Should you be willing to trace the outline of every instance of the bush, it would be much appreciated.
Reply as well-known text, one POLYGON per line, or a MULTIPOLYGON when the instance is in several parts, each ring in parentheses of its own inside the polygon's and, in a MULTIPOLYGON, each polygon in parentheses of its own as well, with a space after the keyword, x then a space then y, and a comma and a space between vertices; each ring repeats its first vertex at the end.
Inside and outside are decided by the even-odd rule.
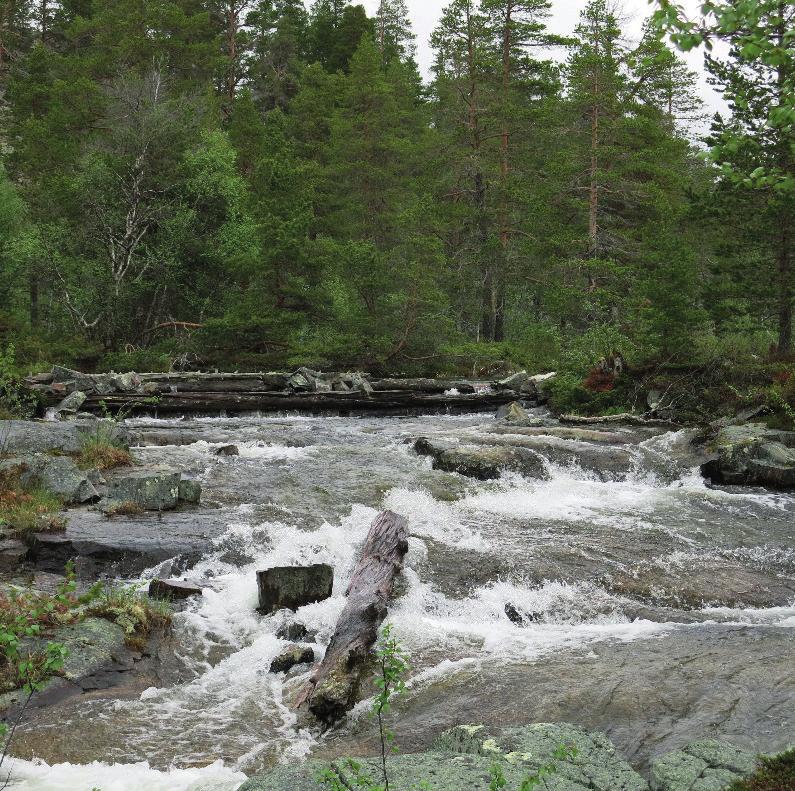
POLYGON ((53 531, 65 529, 65 521, 57 514, 63 506, 62 501, 51 493, 38 487, 23 484, 24 467, 20 465, 0 470, 0 525, 5 525, 18 534, 41 531, 53 531))
POLYGON ((0 419, 21 418, 25 419, 33 416, 37 410, 38 402, 31 392, 25 388, 16 368, 15 347, 9 343, 4 352, 0 347, 0 419))
POLYGON ((791 749, 775 757, 762 757, 759 761, 759 767, 755 773, 749 777, 731 785, 727 791, 792 791, 795 787, 795 749, 791 749))
POLYGON ((111 420, 97 422, 96 430, 83 436, 81 440, 81 447, 76 459, 79 466, 84 469, 95 469, 104 470, 133 465, 134 460, 129 451, 118 442, 115 437, 115 421, 111 420))

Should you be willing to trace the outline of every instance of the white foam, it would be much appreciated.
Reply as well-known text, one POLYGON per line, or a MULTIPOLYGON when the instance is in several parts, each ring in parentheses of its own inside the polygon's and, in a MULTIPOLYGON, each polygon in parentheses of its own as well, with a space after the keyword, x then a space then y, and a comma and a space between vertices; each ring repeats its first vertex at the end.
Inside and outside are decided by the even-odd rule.
MULTIPOLYGON (((37 761, 33 762, 16 759, 7 759, 11 777, 9 788, 15 791, 89 791, 94 788, 104 791, 129 791, 133 789, 149 791, 234 791, 247 779, 243 773, 227 768, 220 760, 202 768, 172 769, 163 772, 153 769, 145 762, 130 764, 112 764, 97 762, 83 765, 67 763, 51 765, 37 761)), ((4 762, 3 773, 4 778, 6 766, 4 762)))

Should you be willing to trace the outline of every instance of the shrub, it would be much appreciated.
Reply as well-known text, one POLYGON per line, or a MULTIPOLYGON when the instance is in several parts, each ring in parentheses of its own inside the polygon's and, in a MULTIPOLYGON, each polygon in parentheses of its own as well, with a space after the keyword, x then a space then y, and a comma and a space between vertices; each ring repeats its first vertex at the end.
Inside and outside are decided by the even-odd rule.
POLYGON ((24 467, 20 465, 0 470, 0 525, 6 525, 16 532, 21 534, 38 531, 53 531, 65 529, 65 521, 57 514, 63 506, 62 501, 55 495, 39 487, 29 486, 22 483, 24 467))
POLYGON ((85 469, 97 469, 104 470, 133 465, 134 461, 130 453, 116 438, 116 422, 112 420, 98 421, 94 431, 84 436, 81 441, 81 448, 77 456, 78 466, 85 469))
POLYGON ((128 640, 132 642, 138 638, 147 636, 155 629, 168 626, 171 622, 172 610, 166 602, 151 599, 140 591, 137 585, 99 587, 95 585, 93 596, 86 606, 86 614, 104 618, 122 627, 128 640))
POLYGON ((38 403, 34 395, 25 388, 15 368, 15 347, 10 343, 4 351, 0 347, 0 419, 23 418, 29 418, 34 415, 38 407, 38 403))
POLYGON ((748 778, 736 782, 726 791, 792 791, 795 787, 795 749, 791 749, 775 757, 760 757, 759 766, 756 772, 748 778))

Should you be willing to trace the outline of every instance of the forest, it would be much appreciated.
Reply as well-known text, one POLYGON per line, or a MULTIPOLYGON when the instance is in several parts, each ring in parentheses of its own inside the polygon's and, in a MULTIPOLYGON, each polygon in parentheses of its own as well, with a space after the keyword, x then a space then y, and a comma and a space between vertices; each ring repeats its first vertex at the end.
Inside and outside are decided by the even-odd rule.
MULTIPOLYGON (((780 363, 792 359, 795 138, 793 4, 776 0, 704 3, 705 18, 689 24, 669 2, 653 3, 640 41, 627 36, 620 7, 608 0, 591 0, 567 37, 549 31, 549 0, 451 0, 432 35, 434 62, 429 81, 422 78, 416 60, 416 41, 404 0, 382 0, 376 16, 345 0, 227 0, 1 0, 0 11, 0 339, 6 369, 20 370, 56 360, 87 370, 166 370, 177 366, 260 371, 297 365, 388 373, 485 375, 506 366, 585 373, 601 358, 620 353, 632 366, 780 363), (724 97, 728 111, 710 118, 681 52, 704 44, 709 81, 724 97)), ((770 374, 786 384, 788 368, 770 374)))

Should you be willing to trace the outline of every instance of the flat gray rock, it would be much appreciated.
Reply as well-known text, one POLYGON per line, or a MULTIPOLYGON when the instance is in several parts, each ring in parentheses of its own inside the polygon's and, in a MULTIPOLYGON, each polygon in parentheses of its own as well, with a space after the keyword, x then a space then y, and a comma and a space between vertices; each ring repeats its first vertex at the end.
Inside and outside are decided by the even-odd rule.
POLYGON ((89 420, 83 421, 79 420, 67 422, 10 420, 0 422, 0 444, 4 449, 4 453, 25 455, 56 450, 65 453, 78 453, 81 449, 86 437, 97 431, 98 425, 108 426, 107 430, 117 442, 124 445, 128 444, 128 432, 124 425, 103 421, 89 420))

